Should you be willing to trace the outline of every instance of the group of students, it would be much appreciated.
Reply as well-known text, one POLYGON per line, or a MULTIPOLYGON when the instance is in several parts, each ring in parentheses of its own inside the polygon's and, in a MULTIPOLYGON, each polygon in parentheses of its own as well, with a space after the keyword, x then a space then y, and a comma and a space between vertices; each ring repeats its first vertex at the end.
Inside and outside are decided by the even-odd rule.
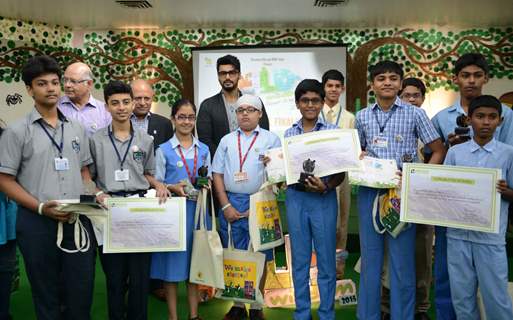
MULTIPOLYGON (((219 232, 225 248, 230 235, 235 248, 247 250, 249 242, 248 220, 250 195, 258 191, 265 178, 266 150, 281 146, 280 137, 258 125, 263 113, 262 101, 254 95, 241 95, 234 105, 238 128, 221 139, 212 161, 209 148, 194 136, 197 110, 191 101, 182 98, 172 106, 171 118, 175 131, 173 138, 156 147, 150 136, 132 127, 133 95, 130 85, 113 80, 103 88, 106 107, 112 118, 111 124, 88 137, 80 125, 66 118, 57 107, 61 82, 59 63, 49 56, 35 56, 22 69, 22 78, 35 104, 34 110, 4 131, 0 139, 0 192, 17 204, 16 240, 22 254, 38 319, 90 319, 97 245, 107 285, 109 319, 146 319, 149 278, 164 280, 169 319, 177 319, 177 283, 189 278, 196 198, 186 188, 195 184, 200 167, 207 167, 213 185, 204 186, 212 190, 218 201, 219 232), (104 203, 107 197, 143 196, 152 187, 161 201, 172 195, 187 197, 187 251, 172 253, 128 253, 104 254, 94 235, 92 222, 84 216, 59 212, 57 200, 76 199, 92 184, 97 202, 104 203), (77 223, 90 235, 88 245, 77 248, 84 238, 76 234, 77 223), (59 247, 55 245, 58 234, 62 236, 59 247)), ((332 70, 326 73, 322 83, 313 79, 302 80, 296 87, 293 97, 302 117, 285 132, 285 137, 338 128, 341 120, 355 122, 364 155, 385 159, 395 159, 400 170, 404 162, 424 161, 437 164, 500 168, 503 176, 496 187, 502 198, 499 234, 435 227, 435 304, 438 319, 479 319, 476 294, 479 286, 488 319, 513 319, 513 311, 507 289, 508 272, 505 245, 508 204, 513 198, 513 134, 512 111, 502 106, 496 98, 482 95, 482 87, 488 79, 488 65, 481 54, 465 54, 455 64, 454 81, 460 88, 461 99, 453 106, 439 112, 431 121, 420 107, 426 90, 418 79, 403 79, 403 71, 397 63, 389 61, 378 62, 370 68, 370 82, 377 101, 353 116, 338 105, 336 122, 332 103, 326 106, 324 101, 340 94, 344 84, 339 72, 332 70), (459 114, 467 115, 473 128, 472 140, 465 142, 453 132, 459 114)), ((432 228, 411 225, 395 238, 375 231, 372 219, 373 201, 383 190, 360 186, 358 194, 359 229, 361 250, 361 271, 357 315, 359 319, 410 319, 426 317, 426 300, 429 295, 431 262, 418 269, 414 263, 427 253, 416 249, 415 237, 431 256, 432 228), (386 243, 390 281, 390 308, 382 310, 382 272, 386 243), (424 297, 419 295, 416 308, 416 280, 424 279, 424 297), (428 277, 418 277, 423 271, 428 277)), ((347 183, 344 172, 325 177, 309 177, 304 184, 288 185, 286 192, 287 220, 291 243, 295 304, 294 320, 311 319, 310 286, 311 251, 316 251, 318 271, 317 281, 320 294, 319 319, 335 320, 334 304, 337 264, 341 251, 337 249, 337 229, 347 217, 339 217, 339 208, 347 203, 342 183, 347 183)), ((1 254, 12 256, 14 244, 13 203, 1 198, 2 216, 9 210, 7 236, 2 238, 1 254)), ((244 304, 234 303, 224 319, 265 319, 261 304, 252 304, 248 313, 244 304)), ((188 282, 189 319, 198 319, 198 287, 188 282)), ((266 260, 273 260, 271 249, 265 252, 266 260)), ((8 277, 1 269, 0 280, 8 277)))

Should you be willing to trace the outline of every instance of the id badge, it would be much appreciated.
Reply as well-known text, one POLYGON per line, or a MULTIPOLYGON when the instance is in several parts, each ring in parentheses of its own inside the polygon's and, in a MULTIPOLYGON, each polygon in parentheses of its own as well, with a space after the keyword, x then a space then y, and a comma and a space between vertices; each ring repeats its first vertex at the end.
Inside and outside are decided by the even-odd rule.
POLYGON ((54 159, 55 169, 57 171, 65 171, 69 170, 69 162, 67 158, 56 158, 54 159))
POLYGON ((373 142, 373 146, 379 148, 387 148, 388 146, 388 141, 386 137, 385 136, 377 135, 379 136, 375 136, 372 141, 373 142))
POLYGON ((129 170, 127 169, 123 169, 125 170, 116 170, 115 173, 115 181, 119 181, 117 182, 124 181, 128 181, 129 179, 129 170))
POLYGON ((234 180, 236 183, 240 183, 244 182, 248 180, 248 177, 247 172, 238 172, 234 174, 234 180))

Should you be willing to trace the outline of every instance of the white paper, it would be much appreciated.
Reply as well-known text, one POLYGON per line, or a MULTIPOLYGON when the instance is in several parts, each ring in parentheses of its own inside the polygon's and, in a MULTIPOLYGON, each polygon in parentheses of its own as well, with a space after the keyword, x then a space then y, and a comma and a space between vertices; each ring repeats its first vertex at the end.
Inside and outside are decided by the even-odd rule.
POLYGON ((349 171, 349 182, 350 184, 363 186, 388 189, 397 187, 399 184, 399 177, 397 174, 397 165, 395 159, 381 159, 370 157, 364 157, 362 160, 362 169, 349 171))
POLYGON ((285 164, 284 160, 283 151, 281 147, 277 148, 266 150, 265 155, 271 159, 266 165, 267 181, 272 184, 286 181, 286 175, 285 164))

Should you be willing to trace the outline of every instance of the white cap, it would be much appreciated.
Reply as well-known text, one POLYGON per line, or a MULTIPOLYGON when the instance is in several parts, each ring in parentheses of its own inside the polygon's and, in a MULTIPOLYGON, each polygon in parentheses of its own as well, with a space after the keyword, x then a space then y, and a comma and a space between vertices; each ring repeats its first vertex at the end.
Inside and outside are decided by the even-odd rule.
POLYGON ((261 111, 263 107, 262 101, 261 101, 259 97, 253 95, 247 94, 243 94, 245 95, 240 96, 235 105, 236 109, 244 105, 248 105, 253 107, 261 111))

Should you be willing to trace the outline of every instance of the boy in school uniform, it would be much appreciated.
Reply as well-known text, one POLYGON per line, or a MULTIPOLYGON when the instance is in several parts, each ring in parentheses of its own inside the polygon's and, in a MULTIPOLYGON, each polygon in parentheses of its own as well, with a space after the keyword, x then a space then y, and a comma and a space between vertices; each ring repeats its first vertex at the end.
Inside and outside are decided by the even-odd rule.
POLYGON ((46 56, 37 56, 30 59, 22 69, 22 77, 29 95, 33 97, 35 107, 26 117, 6 128, 0 140, 0 190, 19 204, 16 226, 17 239, 31 287, 37 320, 70 319, 90 319, 90 311, 92 302, 96 245, 91 224, 88 218, 80 215, 78 219, 90 238, 89 247, 75 253, 64 252, 63 250, 75 250, 74 227, 69 220, 73 215, 56 210, 58 203, 52 200, 69 199, 77 199, 84 191, 83 182, 91 180, 87 166, 92 163, 87 136, 81 125, 68 119, 57 108, 61 83, 61 71, 58 64, 53 58, 46 56), (62 222, 63 233, 62 250, 56 245, 58 225, 62 222))
MULTIPOLYGON (((356 116, 356 123, 362 148, 369 156, 384 159, 395 159, 399 168, 403 168, 401 163, 418 161, 417 149, 419 139, 433 151, 431 158, 429 163, 441 163, 445 154, 445 149, 436 131, 424 110, 404 102, 397 96, 403 79, 403 70, 397 63, 383 60, 370 68, 371 87, 377 97, 377 102, 358 112, 356 116)), ((367 187, 360 187, 358 196, 359 230, 361 250, 361 269, 357 313, 358 319, 380 319, 381 283, 380 279, 383 262, 384 241, 388 242, 389 256, 391 311, 391 319, 413 319, 415 308, 415 226, 411 225, 395 238, 387 233, 381 234, 375 231, 372 219, 373 202, 381 190, 367 187)))
MULTIPOLYGON (((132 90, 130 86, 120 81, 110 81, 103 90, 107 108, 112 117, 112 124, 98 131, 91 137, 90 148, 94 163, 91 169, 97 188, 96 198, 98 202, 103 203, 107 197, 126 197, 136 195, 143 196, 150 187, 157 189, 157 196, 162 199, 166 198, 168 193, 165 185, 154 178, 155 165, 153 139, 146 133, 140 130, 133 130, 130 119, 134 105, 132 90)), ((100 258, 106 278, 109 320, 124 319, 147 319, 147 300, 151 255, 150 253, 125 253, 107 254, 100 251, 100 258), (124 301, 128 291, 128 300, 124 301)))
POLYGON ((447 228, 447 257, 449 277, 453 304, 457 319, 480 319, 479 312, 477 305, 477 288, 480 290, 487 319, 513 319, 513 310, 511 300, 508 291, 508 265, 505 244, 505 238, 508 216, 508 203, 513 201, 513 191, 510 187, 513 183, 513 147, 494 139, 494 132, 501 123, 502 105, 494 96, 485 95, 474 98, 468 106, 468 114, 473 131, 473 137, 470 141, 451 147, 448 152, 444 164, 448 165, 493 168, 500 168, 502 172, 502 179, 497 182, 497 191, 501 194, 499 234, 451 228, 447 228))
MULTIPOLYGON (((295 320, 311 319, 310 282, 310 266, 313 240, 317 259, 318 274, 317 278, 320 294, 320 306, 318 310, 319 318, 323 320, 335 320, 334 304, 336 283, 336 264, 335 260, 337 215, 338 211, 336 189, 344 179, 344 173, 322 178, 312 176, 307 179, 305 185, 296 184, 288 186, 286 193, 287 223, 291 242, 292 264, 293 268, 292 272, 296 309, 294 315, 295 320)), ((337 129, 336 125, 326 123, 319 117, 325 96, 322 85, 319 81, 312 79, 305 79, 299 83, 295 90, 295 103, 303 117, 286 130, 284 136, 288 137, 321 130, 337 129)))
MULTIPOLYGON (((258 191, 264 180, 264 155, 266 150, 282 146, 278 136, 262 128, 258 124, 262 114, 263 104, 258 97, 251 95, 243 95, 237 100, 235 109, 237 117, 238 129, 222 138, 215 154, 212 166, 214 188, 221 207, 219 214, 220 235, 224 248, 228 243, 228 223, 231 223, 231 235, 235 248, 246 250, 250 240, 249 235, 248 218, 250 202, 250 195, 258 191)), ((244 304, 236 303, 225 316, 225 320, 247 319, 247 312, 244 304)), ((262 305, 252 304, 250 308, 249 316, 250 320, 264 319, 262 305)), ((262 252, 266 254, 266 261, 273 260, 273 249, 262 252)), ((261 291, 265 282, 265 273, 260 284, 261 291)))

